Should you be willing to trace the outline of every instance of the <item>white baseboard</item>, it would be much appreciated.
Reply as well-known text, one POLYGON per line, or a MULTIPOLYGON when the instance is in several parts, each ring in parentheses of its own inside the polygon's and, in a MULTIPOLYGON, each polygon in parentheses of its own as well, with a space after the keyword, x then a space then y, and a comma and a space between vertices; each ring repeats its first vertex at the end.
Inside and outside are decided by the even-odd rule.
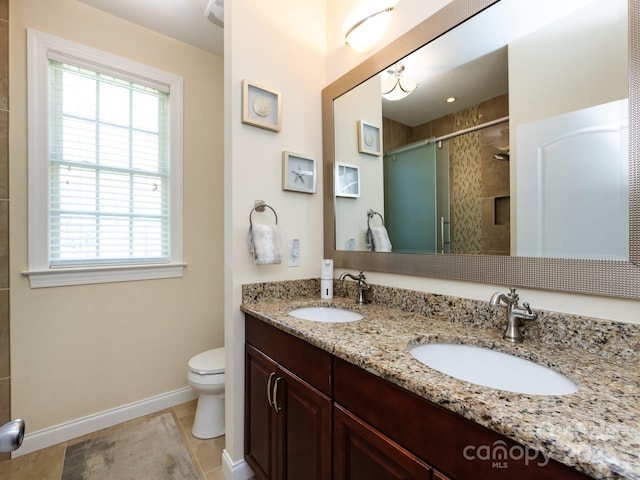
POLYGON ((233 461, 225 448, 222 455, 222 469, 225 480, 247 480, 253 477, 255 475, 245 460, 243 459, 237 462, 233 462, 233 461))
POLYGON ((185 387, 180 389, 150 397, 146 399, 80 418, 34 432, 26 433, 21 447, 12 453, 12 459, 74 438, 75 438, 140 417, 193 400, 198 397, 191 387, 185 387))

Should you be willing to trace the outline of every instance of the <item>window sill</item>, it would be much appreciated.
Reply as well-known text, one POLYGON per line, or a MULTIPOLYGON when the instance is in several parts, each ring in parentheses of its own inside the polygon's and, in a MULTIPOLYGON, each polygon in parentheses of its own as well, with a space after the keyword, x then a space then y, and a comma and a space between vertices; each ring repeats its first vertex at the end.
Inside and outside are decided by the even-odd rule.
POLYGON ((179 263, 170 264, 150 265, 126 265, 93 267, 61 268, 42 270, 26 271, 21 273, 29 278, 31 288, 38 288, 106 283, 183 277, 183 271, 187 264, 179 263))

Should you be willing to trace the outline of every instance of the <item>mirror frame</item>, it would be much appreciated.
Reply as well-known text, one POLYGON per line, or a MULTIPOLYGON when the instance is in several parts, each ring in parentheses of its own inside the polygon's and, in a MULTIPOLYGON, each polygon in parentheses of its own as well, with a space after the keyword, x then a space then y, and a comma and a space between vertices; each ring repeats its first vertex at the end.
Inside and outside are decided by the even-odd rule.
POLYGON ((629 190, 630 210, 629 261, 565 259, 509 256, 438 254, 380 253, 364 251, 344 251, 335 249, 334 150, 333 100, 386 68, 393 63, 440 36, 500 0, 455 0, 326 87, 322 90, 324 210, 324 258, 333 258, 335 267, 487 283, 491 284, 636 299, 640 299, 640 162, 638 157, 640 150, 639 114, 640 106, 640 2, 629 1, 629 190))

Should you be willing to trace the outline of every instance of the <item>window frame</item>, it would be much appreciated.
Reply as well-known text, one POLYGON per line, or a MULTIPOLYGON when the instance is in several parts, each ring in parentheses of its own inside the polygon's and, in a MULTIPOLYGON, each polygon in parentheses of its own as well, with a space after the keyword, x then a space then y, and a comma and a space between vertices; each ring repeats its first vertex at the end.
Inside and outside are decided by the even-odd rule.
POLYGON ((22 273, 29 277, 31 288, 88 284, 181 277, 185 266, 183 262, 183 137, 183 79, 179 76, 111 54, 31 29, 27 29, 28 153, 28 270, 22 273), (100 265, 60 267, 52 268, 49 264, 49 179, 48 86, 49 76, 48 62, 50 54, 68 58, 70 62, 100 71, 105 70, 132 81, 161 86, 169 90, 169 129, 170 169, 169 216, 170 220, 169 243, 169 263, 123 263, 100 265))

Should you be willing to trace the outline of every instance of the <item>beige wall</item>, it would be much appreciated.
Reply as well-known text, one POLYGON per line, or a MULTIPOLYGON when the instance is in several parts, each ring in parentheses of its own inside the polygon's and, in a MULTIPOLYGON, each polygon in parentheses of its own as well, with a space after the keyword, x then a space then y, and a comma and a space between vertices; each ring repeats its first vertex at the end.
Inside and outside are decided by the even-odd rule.
MULTIPOLYGON (((0 0, 0 426, 11 419, 10 403, 10 367, 9 296, 9 264, 8 260, 9 248, 9 221, 8 142, 8 87, 8 37, 9 33, 8 18, 8 0, 0 0)), ((9 458, 9 453, 0 453, 0 462, 9 458)))
POLYGON ((516 145, 516 133, 519 126, 527 123, 626 98, 628 94, 628 49, 624 48, 628 41, 627 14, 627 0, 599 0, 576 12, 517 40, 509 44, 509 112, 512 131, 511 145, 516 145), (565 31, 572 31, 571 36, 557 34, 565 31))
MULTIPOLYGON (((241 462, 243 457, 244 377, 244 331, 243 316, 240 311, 241 285, 246 283, 289 279, 319 277, 323 249, 322 242, 322 166, 321 90, 325 85, 325 0, 277 0, 266 2, 251 0, 234 0, 225 4, 225 133, 225 235, 225 342, 227 350, 226 369, 226 452, 231 462, 241 462), (300 267, 287 267, 286 257, 280 265, 255 265, 248 251, 246 239, 249 225, 249 214, 256 199, 262 199, 277 211, 284 250, 293 237, 300 239, 300 267), (244 78, 282 92, 282 130, 277 133, 241 123, 241 83, 244 78), (282 191, 282 150, 289 150, 315 158, 319 165, 316 194, 282 191)), ((271 212, 253 215, 254 221, 273 223, 271 212)))
POLYGON ((25 419, 30 433, 51 426, 187 386, 186 365, 189 358, 201 350, 223 345, 223 62, 220 58, 116 18, 74 0, 11 0, 10 62, 11 66, 10 159, 11 210, 10 237, 12 413, 25 419), (184 78, 184 257, 187 264, 183 278, 69 287, 30 289, 28 279, 21 274, 27 267, 26 33, 26 27, 35 29, 177 74, 184 78))
MULTIPOLYGON (((360 198, 337 197, 335 202, 336 210, 341 213, 336 216, 336 246, 345 251, 349 239, 355 239, 355 250, 366 250, 370 247, 366 244, 367 220, 367 211, 371 209, 384 215, 383 157, 359 153, 358 146, 357 124, 360 119, 380 128, 381 140, 381 151, 387 150, 382 143, 382 105, 380 101, 380 77, 374 76, 356 88, 346 93, 337 100, 335 106, 335 155, 339 162, 359 166, 360 182, 360 198)), ((381 224, 380 218, 376 216, 371 222, 371 226, 377 226, 381 224)))
MULTIPOLYGON (((628 49, 619 47, 627 43, 627 0, 600 0, 509 44, 510 132, 510 145, 517 146, 519 126, 538 120, 622 99, 628 97, 627 62, 628 49), (566 36, 559 37, 557 31, 574 31, 570 38, 566 36), (542 102, 536 100, 542 98, 549 100, 542 102)), ((518 252, 518 214, 522 207, 518 208, 517 200, 518 178, 518 149, 513 147, 511 160, 510 181, 514 200, 511 204, 511 251, 518 252)))

